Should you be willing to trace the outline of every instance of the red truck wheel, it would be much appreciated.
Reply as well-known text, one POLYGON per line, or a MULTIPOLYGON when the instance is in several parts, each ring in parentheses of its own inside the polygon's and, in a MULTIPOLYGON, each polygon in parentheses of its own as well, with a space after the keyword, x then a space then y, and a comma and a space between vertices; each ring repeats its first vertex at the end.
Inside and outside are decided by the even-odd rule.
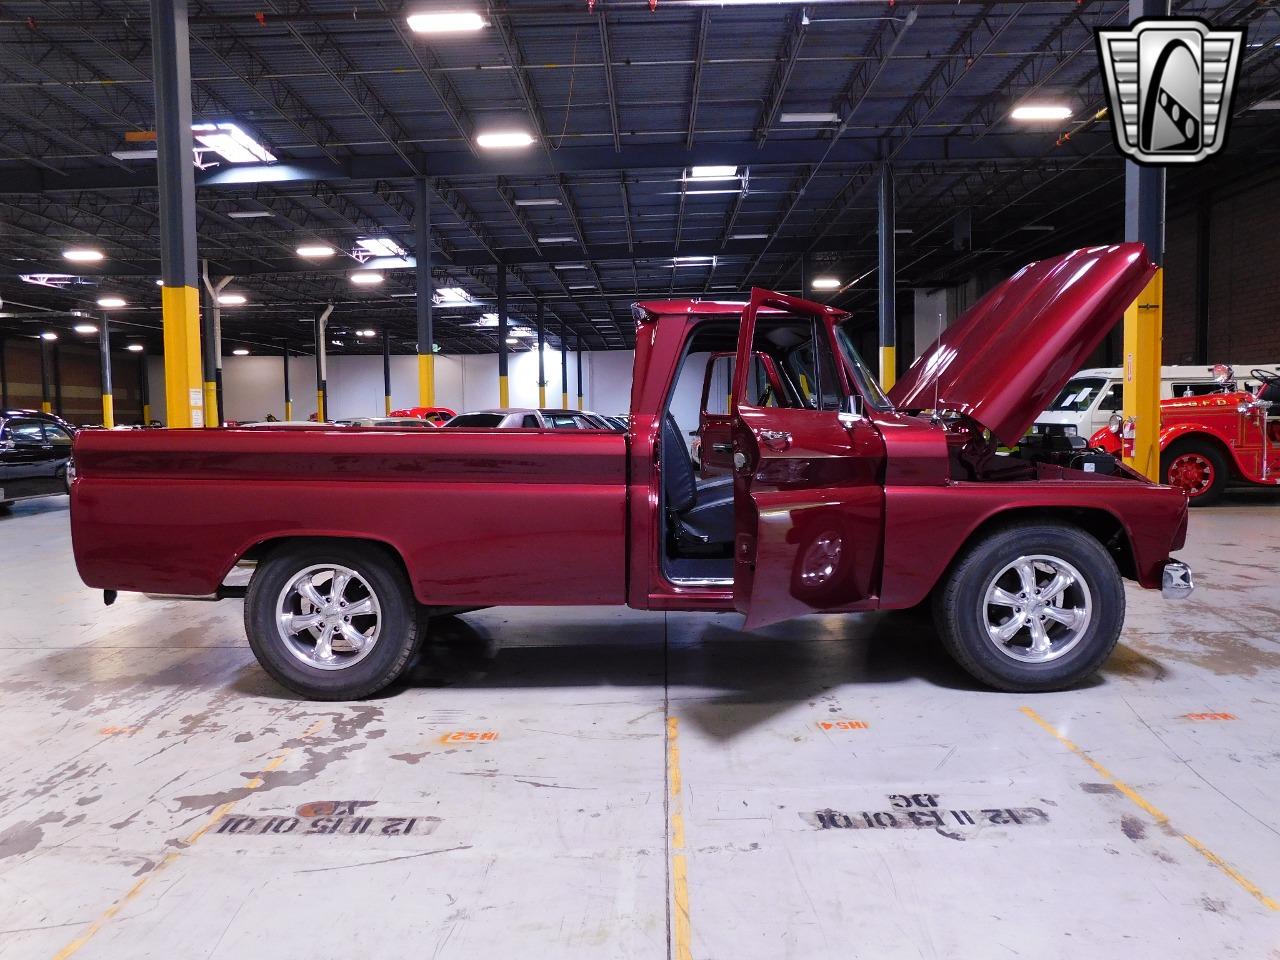
POLYGON ((1190 506, 1208 506, 1220 499, 1228 479, 1227 465, 1220 452, 1210 443, 1193 439, 1188 439, 1175 444, 1161 454, 1161 480, 1188 495, 1190 506))
POLYGON ((402 673, 415 649, 419 632, 416 604, 401 567, 383 550, 371 545, 343 543, 339 541, 311 541, 285 547, 269 556, 256 570, 245 597, 244 620, 249 643, 263 669, 284 686, 312 700, 362 700, 388 685, 402 673))
POLYGON ((992 532, 967 549, 935 594, 935 621, 945 648, 973 677, 997 689, 1016 692, 1052 691, 1072 686, 1092 676, 1113 651, 1124 619, 1125 599, 1121 576, 1112 557, 1093 536, 1073 526, 1046 523, 1008 526, 992 532))

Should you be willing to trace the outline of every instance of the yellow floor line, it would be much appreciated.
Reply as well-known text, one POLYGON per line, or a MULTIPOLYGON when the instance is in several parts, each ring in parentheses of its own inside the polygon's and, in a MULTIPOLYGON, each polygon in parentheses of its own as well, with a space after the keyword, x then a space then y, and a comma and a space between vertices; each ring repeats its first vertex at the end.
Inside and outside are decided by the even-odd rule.
POLYGON ((688 891, 686 858, 684 854, 685 834, 682 807, 682 784, 678 735, 678 717, 670 716, 667 720, 667 768, 670 798, 670 835, 673 913, 674 923, 673 940, 674 960, 692 960, 691 928, 688 891))
POLYGON ((1211 864, 1217 867, 1263 905, 1272 911, 1280 911, 1280 903, 1268 896, 1255 884, 1197 839, 1173 827, 1167 814, 1150 802, 1135 789, 1120 779, 1076 744, 1062 734, 1031 708, 1024 706, 1020 711, 1028 717, 1086 763, 1134 804, 1147 813, 1160 825, 1169 825, 1178 836, 1211 864))
MULTIPOLYGON (((113 918, 130 902, 138 896, 152 879, 166 869, 180 857, 180 850, 165 855, 124 894, 99 915, 82 933, 54 955, 53 960, 65 960, 78 952, 113 918)), ((184 840, 184 849, 188 848, 200 839, 235 807, 236 802, 232 801, 218 806, 203 825, 184 840)), ((288 747, 268 762, 263 769, 263 773, 278 770, 295 747, 288 747)), ((320 719, 301 735, 303 739, 312 736, 324 725, 325 719, 320 719)), ((264 784, 263 776, 259 774, 246 783, 247 789, 256 790, 264 784)))

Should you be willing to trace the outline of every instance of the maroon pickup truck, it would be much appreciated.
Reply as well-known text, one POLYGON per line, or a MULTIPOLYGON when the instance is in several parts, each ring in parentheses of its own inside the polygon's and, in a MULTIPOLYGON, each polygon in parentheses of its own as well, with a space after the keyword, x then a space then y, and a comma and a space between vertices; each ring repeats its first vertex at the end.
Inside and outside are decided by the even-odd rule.
POLYGON ((986 295, 925 352, 886 397, 852 346, 841 311, 792 297, 755 289, 748 304, 681 300, 638 303, 630 430, 610 431, 344 429, 82 432, 76 440, 71 520, 78 572, 110 602, 120 590, 208 599, 244 595, 246 633, 262 666, 280 682, 308 698, 345 699, 369 696, 399 676, 437 613, 496 605, 622 605, 655 610, 742 611, 747 629, 807 613, 904 609, 931 599, 942 640, 966 671, 993 687, 1024 691, 1060 689, 1092 674, 1110 656, 1124 620, 1123 577, 1176 598, 1191 591, 1190 570, 1169 556, 1185 542, 1188 503, 1181 493, 1149 482, 1105 456, 1075 448, 1016 447, 1034 420, 1141 290, 1154 270, 1139 244, 1084 249, 1029 265, 986 295), (675 409, 680 371, 726 351, 735 352, 724 453, 728 475, 698 478, 675 409), (240 563, 255 565, 247 590, 225 584, 240 563))

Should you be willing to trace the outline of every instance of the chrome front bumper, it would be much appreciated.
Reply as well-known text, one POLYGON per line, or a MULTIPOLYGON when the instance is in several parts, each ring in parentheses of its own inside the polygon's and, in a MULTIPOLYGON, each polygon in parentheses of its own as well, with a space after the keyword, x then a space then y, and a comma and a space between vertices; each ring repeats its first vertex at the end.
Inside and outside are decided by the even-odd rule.
POLYGON ((1183 599, 1189 596, 1194 590, 1194 584, 1191 570, 1186 564, 1172 559, 1164 567, 1162 579, 1162 598, 1167 599, 1183 599))

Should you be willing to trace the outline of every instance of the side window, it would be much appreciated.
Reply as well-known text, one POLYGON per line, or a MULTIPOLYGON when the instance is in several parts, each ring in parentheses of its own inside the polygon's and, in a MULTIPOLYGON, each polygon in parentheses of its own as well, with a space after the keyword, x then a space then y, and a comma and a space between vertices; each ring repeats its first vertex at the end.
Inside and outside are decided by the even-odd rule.
POLYGON ((554 429, 578 429, 579 425, 575 416, 568 414, 557 414, 546 417, 548 426, 554 429))
POLYGON ((531 428, 538 429, 540 426, 537 416, 532 414, 526 414, 523 418, 521 426, 524 428, 531 428))
POLYGON ((6 429, 6 438, 13 440, 20 444, 43 444, 45 440, 41 422, 32 420, 11 420, 6 429))
POLYGON ((770 319, 757 320, 754 348, 770 355, 788 380, 789 396, 766 398, 778 406, 837 411, 842 408, 843 392, 839 382, 829 340, 823 325, 814 319, 770 319))
POLYGON ((71 435, 57 425, 45 423, 44 430, 46 440, 53 443, 55 447, 70 447, 73 441, 71 435))
POLYGON ((1111 385, 1109 389, 1105 392, 1099 403, 1099 410, 1106 412, 1119 412, 1122 408, 1122 394, 1123 386, 1122 382, 1116 382, 1111 385))

